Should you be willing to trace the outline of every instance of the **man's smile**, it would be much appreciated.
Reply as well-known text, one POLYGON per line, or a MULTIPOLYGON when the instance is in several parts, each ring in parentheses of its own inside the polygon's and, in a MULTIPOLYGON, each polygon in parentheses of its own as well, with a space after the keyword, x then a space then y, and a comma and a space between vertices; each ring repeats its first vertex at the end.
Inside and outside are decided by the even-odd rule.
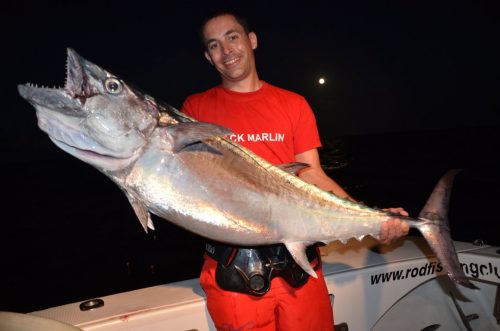
POLYGON ((239 62, 240 61, 240 57, 235 57, 231 58, 227 60, 223 61, 223 64, 226 66, 231 66, 239 62))

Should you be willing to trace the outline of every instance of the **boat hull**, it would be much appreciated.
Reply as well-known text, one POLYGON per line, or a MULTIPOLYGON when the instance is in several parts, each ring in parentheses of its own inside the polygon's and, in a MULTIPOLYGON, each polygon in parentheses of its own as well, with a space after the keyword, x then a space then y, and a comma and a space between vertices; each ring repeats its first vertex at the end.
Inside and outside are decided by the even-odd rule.
MULTIPOLYGON (((493 312, 495 304, 499 305, 500 263, 500 247, 480 246, 462 242, 454 242, 460 261, 466 274, 480 290, 472 290, 454 285, 445 274, 422 237, 406 237, 391 245, 378 245, 376 241, 369 238, 360 242, 354 240, 345 245, 336 243, 322 248, 323 260, 323 270, 335 315, 335 324, 347 324, 349 330, 401 330, 403 326, 413 325, 418 331, 437 324, 444 329, 465 330, 463 316, 469 317, 472 330, 500 330, 493 312)), ((178 330, 193 330, 204 331, 216 330, 207 310, 205 297, 197 278, 184 281, 136 290, 103 297, 104 306, 92 310, 80 311, 80 302, 33 312, 29 315, 53 319, 74 325, 84 330, 100 330, 104 331, 123 330, 125 323, 127 330, 135 331, 178 330)))

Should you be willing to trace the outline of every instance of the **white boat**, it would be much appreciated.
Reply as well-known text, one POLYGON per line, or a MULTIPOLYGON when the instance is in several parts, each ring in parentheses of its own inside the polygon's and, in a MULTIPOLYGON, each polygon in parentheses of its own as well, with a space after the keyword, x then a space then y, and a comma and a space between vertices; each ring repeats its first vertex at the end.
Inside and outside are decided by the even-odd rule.
MULTIPOLYGON (((442 273, 440 265, 433 256, 424 240, 419 237, 406 237, 391 245, 378 245, 374 240, 367 238, 361 242, 353 240, 346 245, 335 243, 322 248, 323 268, 335 315, 336 331, 379 330, 389 331, 394 330, 500 330, 500 247, 479 245, 463 242, 455 242, 460 261, 466 274, 480 290, 471 290, 454 284, 442 273)), ((5 312, 0 312, 0 330, 88 330, 111 331, 118 330, 141 331, 173 330, 186 331, 199 331, 216 330, 206 308, 205 297, 197 278, 97 298, 24 314, 5 312)))

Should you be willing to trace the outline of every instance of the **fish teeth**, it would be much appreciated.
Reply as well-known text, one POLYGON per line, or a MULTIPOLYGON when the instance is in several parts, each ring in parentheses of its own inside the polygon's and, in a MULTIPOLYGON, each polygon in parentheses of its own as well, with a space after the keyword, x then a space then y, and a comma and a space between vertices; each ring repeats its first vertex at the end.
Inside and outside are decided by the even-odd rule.
POLYGON ((66 77, 65 75, 64 89, 67 89, 68 84, 69 68, 68 58, 67 58, 65 63, 66 77))
POLYGON ((35 83, 28 82, 26 85, 32 88, 45 89, 61 89, 61 87, 56 85, 52 85, 54 86, 51 88, 47 85, 39 85, 35 83))

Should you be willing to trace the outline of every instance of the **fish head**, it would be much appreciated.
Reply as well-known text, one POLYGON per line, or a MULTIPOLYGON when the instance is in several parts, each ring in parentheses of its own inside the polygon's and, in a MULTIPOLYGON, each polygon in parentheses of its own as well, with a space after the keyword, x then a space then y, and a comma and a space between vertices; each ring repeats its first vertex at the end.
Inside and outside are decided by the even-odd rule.
POLYGON ((153 98, 132 88, 119 78, 111 73, 79 56, 74 50, 68 48, 67 55, 67 74, 64 88, 53 88, 39 87, 31 84, 19 85, 18 90, 21 96, 35 107, 40 129, 47 133, 53 142, 59 147, 70 154, 98 168, 117 170, 125 167, 138 157, 142 148, 147 145, 148 140, 158 123, 159 117, 159 108, 153 98))

